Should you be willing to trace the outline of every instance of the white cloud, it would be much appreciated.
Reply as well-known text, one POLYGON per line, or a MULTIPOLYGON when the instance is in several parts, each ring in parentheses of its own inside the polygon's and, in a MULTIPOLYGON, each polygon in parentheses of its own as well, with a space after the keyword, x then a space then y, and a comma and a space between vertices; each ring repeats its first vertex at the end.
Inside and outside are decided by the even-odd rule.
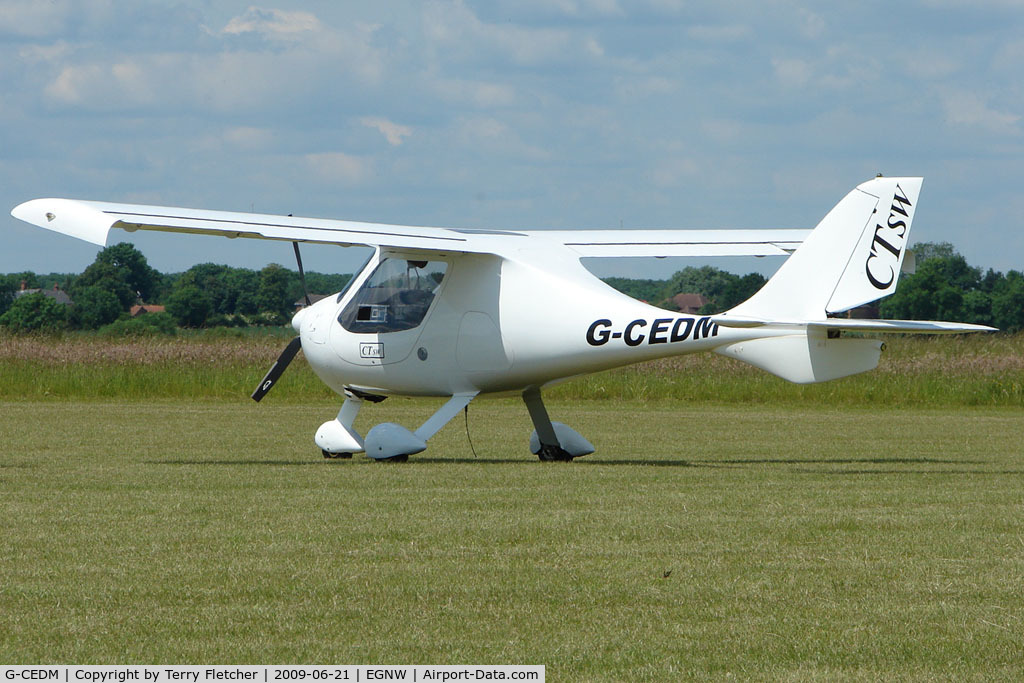
POLYGON ((786 87, 802 87, 808 84, 813 74, 813 68, 806 60, 791 58, 787 59, 777 58, 772 60, 772 64, 775 75, 782 85, 786 87))
POLYGON ((805 57, 778 57, 771 60, 774 74, 780 85, 789 88, 815 87, 847 92, 877 81, 880 75, 886 74, 886 69, 874 56, 860 54, 857 49, 842 44, 828 47, 823 53, 816 52, 805 57))
POLYGON ((554 9, 565 15, 576 17, 596 15, 601 16, 620 16, 624 13, 617 0, 555 0, 549 4, 554 9))
POLYGON ((223 29, 222 33, 230 35, 238 35, 248 33, 255 33, 272 38, 293 40, 301 37, 303 33, 320 31, 322 27, 321 23, 317 17, 309 12, 299 11, 288 11, 277 9, 268 9, 250 6, 244 13, 231 19, 223 29))
POLYGON ((806 38, 813 39, 821 37, 824 33, 826 29, 826 24, 825 20, 821 15, 802 8, 799 12, 800 19, 799 28, 802 35, 806 38))
POLYGON ((20 59, 29 64, 41 64, 59 62, 69 56, 73 50, 68 42, 60 40, 54 43, 45 45, 33 44, 21 47, 18 52, 20 59))
POLYGON ((483 150, 492 158, 515 159, 527 159, 535 161, 548 160, 552 158, 552 152, 526 140, 518 130, 504 121, 488 116, 468 116, 460 118, 453 123, 451 131, 451 139, 460 147, 478 153, 483 150))
POLYGON ((1020 132, 1017 125, 1021 117, 1015 114, 999 111, 990 107, 981 97, 974 93, 964 91, 948 92, 943 97, 943 102, 947 123, 971 127, 976 127, 998 134, 1016 134, 1020 132))
POLYGON ((389 144, 393 146, 399 146, 404 142, 404 138, 409 137, 412 133, 412 128, 408 126, 397 124, 384 118, 378 117, 364 117, 359 120, 362 125, 378 130, 386 139, 389 144))
POLYGON ((603 50, 592 35, 559 28, 490 23, 483 21, 460 0, 445 2, 434 2, 427 4, 422 18, 425 36, 435 50, 435 55, 443 62, 460 61, 478 62, 483 58, 494 58, 522 66, 541 66, 559 62, 583 59, 588 60, 603 54, 603 50))
POLYGON ((941 53, 937 51, 929 50, 906 54, 903 64, 906 71, 911 77, 932 81, 936 81, 948 78, 960 71, 962 64, 962 59, 955 58, 947 53, 941 53))
POLYGON ((461 134, 468 138, 496 140, 503 138, 508 132, 508 126, 504 123, 494 118, 482 117, 475 117, 461 120, 458 129, 461 134))
POLYGON ((749 26, 738 24, 732 24, 730 25, 698 25, 692 26, 687 29, 687 35, 694 39, 709 42, 733 42, 747 38, 751 34, 751 30, 749 26))
POLYGON ((0 3, 0 33, 5 33, 30 37, 40 37, 57 35, 64 30, 71 14, 72 9, 70 0, 54 0, 46 2, 18 0, 6 0, 0 3))
POLYGON ((273 138, 273 134, 271 130, 265 128, 246 126, 235 126, 224 131, 223 136, 224 141, 237 148, 248 150, 255 150, 262 149, 268 146, 273 138))
MULTIPOLYGON (((362 215, 404 221, 474 218, 482 224, 600 224, 625 214, 628 223, 676 225, 688 211, 728 205, 728 215, 694 214, 696 224, 788 224, 786 201, 799 206, 799 189, 826 174, 828 191, 842 192, 875 170, 950 177, 964 157, 978 157, 971 175, 993 185, 1020 175, 1024 89, 1017 83, 1024 61, 1024 17, 994 9, 990 0, 952 0, 916 24, 914 9, 893 4, 885 21, 869 21, 857 8, 801 3, 695 5, 684 0, 504 0, 496 4, 448 0, 347 3, 181 0, 170 3, 138 3, 133 0, 0 0, 0 119, 6 163, 18 168, 0 194, 9 204, 47 191, 99 197, 154 193, 153 200, 248 206, 252 198, 319 215, 362 215), (757 218, 766 205, 780 217, 757 218), (492 212, 504 200, 513 213, 492 212), (489 202, 463 201, 485 193, 489 202), (772 193, 773 172, 781 189, 772 193)), ((929 192, 928 205, 944 222, 969 224, 969 211, 950 210, 947 198, 929 192)), ((984 188, 971 199, 1000 204, 1016 190, 984 188)))
POLYGON ((699 165, 692 158, 674 157, 656 163, 649 173, 651 183, 655 186, 661 188, 668 188, 677 187, 688 182, 700 173, 699 165))
POLYGON ((77 104, 83 101, 90 84, 105 80, 106 73, 100 65, 92 64, 93 65, 69 66, 63 68, 54 81, 49 84, 45 89, 46 94, 55 99, 72 104, 77 104))
POLYGON ((517 102, 516 91, 512 86, 496 83, 460 80, 444 79, 433 83, 434 90, 443 98, 450 101, 471 105, 480 108, 498 108, 511 106, 517 102))
POLYGON ((677 90, 678 84, 672 79, 657 75, 643 76, 628 75, 618 77, 615 81, 615 92, 621 97, 628 100, 645 97, 670 95, 677 90))
POLYGON ((96 111, 114 111, 125 107, 136 108, 159 107, 162 116, 169 111, 197 110, 227 112, 246 112, 256 109, 263 114, 283 109, 292 109, 300 102, 312 106, 340 89, 372 85, 380 79, 386 67, 385 56, 371 44, 372 28, 341 31, 321 30, 314 39, 285 43, 277 49, 254 47, 230 50, 226 44, 218 51, 187 50, 150 53, 140 51, 121 53, 115 50, 95 51, 76 46, 59 46, 23 49, 35 63, 53 69, 39 74, 46 84, 43 90, 46 96, 60 104, 80 106, 96 111))
POLYGON ((306 163, 320 179, 329 183, 337 183, 345 185, 354 185, 359 184, 366 180, 371 170, 371 165, 367 160, 340 152, 326 152, 324 153, 311 153, 304 156, 306 163))

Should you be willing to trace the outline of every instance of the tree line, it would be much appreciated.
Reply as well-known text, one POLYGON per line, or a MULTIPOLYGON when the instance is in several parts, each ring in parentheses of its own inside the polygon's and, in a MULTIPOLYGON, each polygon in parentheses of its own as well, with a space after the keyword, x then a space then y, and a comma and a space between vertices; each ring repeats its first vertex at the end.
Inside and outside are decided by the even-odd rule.
MULTIPOLYGON (((1005 273, 969 265, 950 243, 922 242, 911 247, 916 259, 916 272, 902 275, 894 294, 878 302, 876 317, 891 319, 953 321, 989 325, 1007 332, 1024 330, 1024 273, 1014 270, 1005 273)), ((699 293, 711 300, 698 311, 703 315, 723 312, 752 296, 767 280, 756 272, 741 277, 709 266, 684 268, 667 280, 606 278, 608 284, 632 296, 666 308, 672 308, 671 297, 680 292, 699 293)))
MULTIPOLYGON (((273 263, 258 271, 208 263, 197 265, 182 273, 164 274, 149 266, 145 256, 129 243, 120 243, 102 250, 82 274, 36 274, 29 272, 0 275, 0 326, 13 331, 103 330, 126 334, 156 332, 171 333, 178 327, 281 325, 288 321, 304 292, 298 272, 273 263), (26 288, 52 289, 55 283, 70 296, 74 304, 68 307, 42 294, 16 296, 24 281, 26 288), (163 305, 167 311, 129 318, 130 307, 140 302, 163 305)), ((1004 273, 973 267, 948 243, 919 243, 913 246, 917 263, 916 273, 902 275, 895 294, 879 302, 878 315, 883 318, 945 320, 991 325, 1012 333, 1024 329, 1024 273, 1014 270, 1004 273)), ((675 310, 674 296, 680 293, 700 294, 708 301, 698 313, 720 313, 744 301, 764 285, 766 278, 756 272, 741 276, 709 266, 684 268, 665 280, 610 277, 603 281, 623 293, 669 310, 675 310)), ((309 292, 327 294, 342 290, 352 275, 305 273, 309 292)))
MULTIPOLYGON (((164 274, 150 266, 145 256, 129 243, 120 243, 101 250, 93 263, 80 274, 54 273, 43 275, 27 272, 0 275, 0 325, 14 331, 58 331, 63 329, 102 330, 127 333, 152 331, 171 333, 178 327, 281 325, 287 322, 295 311, 294 302, 304 296, 299 273, 273 263, 257 271, 209 263, 199 264, 182 273, 164 274), (55 285, 66 292, 74 304, 66 306, 41 293, 18 296, 23 284, 26 289, 52 290, 55 285), (143 303, 165 306, 165 313, 149 313, 132 319, 128 313, 134 305, 143 303)), ((341 290, 352 275, 309 272, 304 275, 310 292, 330 293, 341 290)))

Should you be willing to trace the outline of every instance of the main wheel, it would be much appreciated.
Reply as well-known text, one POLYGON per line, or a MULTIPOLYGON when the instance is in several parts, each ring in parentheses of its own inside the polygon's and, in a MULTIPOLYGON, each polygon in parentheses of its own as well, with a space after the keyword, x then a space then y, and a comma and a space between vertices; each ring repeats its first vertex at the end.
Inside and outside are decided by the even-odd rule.
POLYGON ((573 460, 573 456, 559 446, 547 445, 541 445, 540 449, 537 454, 539 459, 544 462, 569 462, 573 460))

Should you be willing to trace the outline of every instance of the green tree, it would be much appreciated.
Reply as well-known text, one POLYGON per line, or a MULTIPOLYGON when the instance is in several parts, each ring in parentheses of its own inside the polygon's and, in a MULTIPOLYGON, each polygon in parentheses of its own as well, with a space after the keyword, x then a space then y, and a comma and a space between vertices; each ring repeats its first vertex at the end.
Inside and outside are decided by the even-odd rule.
POLYGON ((259 283, 257 293, 257 302, 260 312, 272 313, 281 316, 289 316, 293 309, 293 300, 289 295, 289 279, 288 270, 277 264, 270 264, 259 272, 259 283))
POLYGON ((125 272, 121 269, 107 261, 96 260, 76 279, 69 293, 74 301, 79 299, 83 291, 92 287, 100 288, 112 294, 118 299, 121 311, 127 311, 136 301, 138 297, 135 291, 125 279, 125 272))
POLYGON ((306 278, 307 284, 310 293, 331 294, 341 291, 352 277, 352 274, 340 274, 312 272, 306 272, 306 278))
POLYGON ((176 288, 168 297, 166 303, 166 310, 176 321, 181 327, 202 327, 212 311, 212 305, 209 299, 200 288, 193 284, 185 284, 176 288))
POLYGON ((99 285, 93 285, 77 290, 68 316, 73 326, 81 329, 90 330, 97 329, 114 321, 124 312, 121 302, 113 292, 99 285))
POLYGON ((0 316, 8 310, 15 299, 15 293, 20 287, 20 281, 13 275, 4 275, 0 277, 0 316))
POLYGON ((251 315, 256 313, 259 309, 258 298, 259 276, 254 270, 235 268, 226 277, 229 289, 234 293, 234 307, 232 312, 236 314, 251 315))
POLYGON ((918 256, 916 272, 901 277, 895 294, 882 300, 879 306, 880 314, 883 318, 922 320, 944 320, 986 323, 986 313, 990 308, 990 299, 982 286, 982 277, 980 269, 970 266, 962 255, 956 253, 948 243, 938 244, 924 243, 911 248, 918 256))
POLYGON ((1003 281, 997 285, 993 292, 991 302, 991 324, 1004 331, 1015 332, 1024 329, 1024 273, 1012 269, 1006 275, 1003 281))
POLYGON ((120 273, 123 280, 129 287, 135 295, 145 301, 150 301, 160 282, 160 274, 148 264, 146 257, 130 243, 122 242, 103 249, 96 257, 96 263, 106 263, 111 265, 120 273))
POLYGON ((758 273, 751 273, 741 277, 712 266, 693 267, 689 266, 675 273, 669 280, 663 293, 663 298, 668 299, 679 293, 687 293, 700 294, 710 300, 702 309, 701 313, 714 313, 724 311, 746 300, 765 284, 766 279, 758 273))
POLYGON ((931 259, 938 258, 946 259, 958 255, 952 244, 948 242, 920 242, 914 244, 911 249, 915 256, 916 260, 919 264, 931 259))
POLYGON ((80 297, 82 292, 91 287, 98 287, 115 295, 119 302, 122 311, 127 311, 139 298, 146 300, 153 296, 161 282, 161 276, 157 271, 149 266, 144 256, 130 243, 120 243, 101 250, 94 261, 81 275, 74 279, 69 289, 69 293, 76 302, 80 297))
POLYGON ((728 310, 747 300, 763 287, 767 281, 765 277, 758 273, 750 273, 741 277, 737 277, 728 284, 725 289, 714 301, 717 308, 716 312, 728 310))
POLYGON ((17 273, 13 273, 9 275, 14 282, 16 287, 20 289, 21 283, 24 282, 27 289, 36 289, 42 287, 39 277, 33 271, 24 271, 17 273))
POLYGON ((218 314, 234 314, 236 294, 232 289, 228 280, 228 275, 233 269, 228 266, 209 263, 202 263, 194 266, 181 275, 176 286, 181 287, 192 285, 200 288, 210 301, 211 311, 218 314))
POLYGON ((639 300, 655 304, 665 299, 664 291, 667 283, 663 280, 645 279, 636 279, 620 277, 601 278, 607 284, 620 292, 639 300))
POLYGON ((52 298, 40 293, 25 295, 17 298, 0 318, 0 325, 16 333, 37 332, 55 332, 66 328, 66 313, 65 306, 57 302, 52 298))

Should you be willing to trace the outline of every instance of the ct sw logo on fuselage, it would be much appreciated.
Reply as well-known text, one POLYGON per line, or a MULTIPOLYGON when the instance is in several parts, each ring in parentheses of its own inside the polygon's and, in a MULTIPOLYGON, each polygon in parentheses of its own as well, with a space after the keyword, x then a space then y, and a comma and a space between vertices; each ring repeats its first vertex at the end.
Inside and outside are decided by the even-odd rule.
POLYGON ((602 346, 613 340, 621 340, 628 346, 634 347, 645 343, 654 344, 682 342, 690 338, 697 339, 718 336, 718 325, 707 317, 697 318, 684 318, 660 318, 649 321, 645 319, 634 319, 621 328, 617 327, 610 319, 598 319, 589 326, 586 335, 587 342, 592 346, 602 346))
POLYGON ((866 274, 870 282, 877 290, 888 290, 895 281, 902 251, 905 246, 907 226, 910 216, 907 210, 913 208, 904 191, 897 184, 889 214, 886 224, 876 223, 870 251, 865 263, 866 274))
POLYGON ((382 359, 385 357, 383 344, 378 342, 361 342, 359 346, 360 358, 367 359, 382 359))

